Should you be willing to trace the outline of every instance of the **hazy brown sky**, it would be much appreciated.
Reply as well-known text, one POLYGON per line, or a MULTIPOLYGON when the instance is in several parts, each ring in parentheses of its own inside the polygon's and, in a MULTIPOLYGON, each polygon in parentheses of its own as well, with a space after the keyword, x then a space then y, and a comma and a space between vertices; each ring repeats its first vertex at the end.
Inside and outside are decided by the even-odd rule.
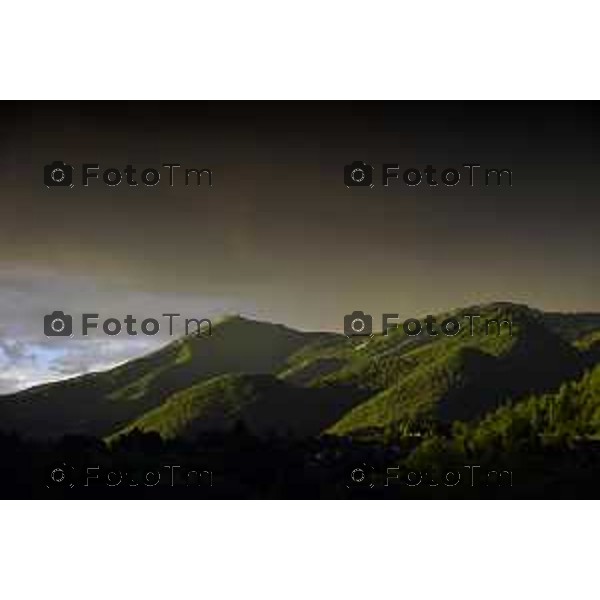
MULTIPOLYGON (((54 309, 112 312, 170 310, 214 314, 237 312, 306 329, 341 329, 344 314, 359 309, 372 313, 397 312, 406 318, 489 300, 511 300, 553 310, 600 310, 600 286, 597 270, 600 218, 598 195, 599 122, 597 105, 582 103, 274 103, 0 103, 0 334, 9 356, 19 342, 22 350, 48 342, 40 339, 42 315, 54 309), (420 186, 411 188, 396 180, 384 187, 346 189, 342 167, 355 160, 371 163, 396 162, 403 169, 431 164, 439 170, 469 162, 513 170, 513 186, 420 186), (211 168, 214 186, 168 186, 164 178, 157 187, 109 187, 94 179, 88 188, 81 187, 81 164, 87 162, 123 169, 130 163, 139 171, 173 161, 187 168, 211 168), (76 166, 74 188, 45 188, 43 166, 56 159, 76 166)), ((124 350, 123 359, 143 348, 139 347, 124 350)))

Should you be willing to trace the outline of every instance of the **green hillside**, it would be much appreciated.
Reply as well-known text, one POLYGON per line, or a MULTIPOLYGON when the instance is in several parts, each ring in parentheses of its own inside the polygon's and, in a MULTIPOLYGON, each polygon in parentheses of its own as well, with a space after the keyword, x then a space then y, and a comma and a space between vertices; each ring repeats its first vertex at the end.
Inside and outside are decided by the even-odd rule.
POLYGON ((335 380, 359 381, 378 391, 367 402, 350 411, 329 433, 344 434, 358 433, 363 429, 413 428, 421 423, 440 422, 450 423, 456 420, 470 420, 478 417, 510 399, 517 399, 531 392, 554 389, 564 381, 578 376, 583 368, 581 356, 571 344, 549 329, 534 311, 510 305, 467 308, 466 313, 481 315, 481 324, 488 320, 512 320, 512 336, 507 331, 497 334, 497 329, 487 332, 483 324, 471 333, 468 319, 464 319, 464 326, 455 337, 424 337, 419 343, 409 342, 401 331, 372 343, 365 357, 334 376, 335 380), (396 351, 391 355, 387 348, 396 346, 396 351))
POLYGON ((303 347, 334 340, 341 336, 324 333, 304 333, 279 325, 254 321, 237 317, 232 317, 215 324, 210 337, 187 336, 151 354, 101 373, 95 373, 29 389, 0 399, 0 428, 5 431, 15 431, 31 437, 54 437, 70 433, 103 436, 108 435, 160 404, 174 393, 221 374, 230 373, 271 373, 283 367, 289 357, 303 347))
POLYGON ((530 398, 558 392, 561 387, 579 379, 599 362, 600 315, 545 313, 522 305, 495 303, 453 311, 436 317, 437 324, 451 315, 459 319, 463 329, 455 336, 408 335, 400 328, 368 338, 349 338, 339 334, 299 332, 283 326, 233 316, 214 325, 211 338, 185 337, 151 354, 102 373, 95 373, 35 388, 0 398, 0 429, 38 438, 83 434, 112 439, 134 429, 159 432, 165 439, 190 438, 204 431, 231 430, 240 420, 253 433, 310 436, 326 433, 338 436, 395 436, 405 432, 417 433, 457 421, 476 422, 505 405, 518 406, 530 398), (466 315, 480 315, 471 333, 466 315), (507 327, 498 328, 498 320, 512 320, 510 335, 507 327))
POLYGON ((529 442, 536 439, 559 440, 575 440, 581 437, 596 438, 600 436, 600 364, 592 370, 587 371, 581 379, 564 383, 555 393, 532 396, 519 403, 508 404, 489 414, 481 421, 473 425, 469 433, 474 444, 483 448, 491 446, 508 446, 529 442))
POLYGON ((283 434, 300 437, 318 434, 336 421, 360 399, 354 390, 319 389, 309 390, 290 385, 270 375, 222 375, 189 387, 172 395, 159 406, 143 415, 109 438, 109 441, 137 429, 143 432, 156 431, 165 439, 184 438, 191 439, 203 432, 233 430, 241 421, 247 430, 256 435, 283 434))

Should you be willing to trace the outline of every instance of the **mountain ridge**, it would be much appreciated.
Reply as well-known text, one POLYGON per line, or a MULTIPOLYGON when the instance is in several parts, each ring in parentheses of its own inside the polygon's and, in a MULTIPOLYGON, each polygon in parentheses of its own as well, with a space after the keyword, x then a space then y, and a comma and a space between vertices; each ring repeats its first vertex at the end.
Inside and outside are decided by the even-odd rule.
POLYGON ((93 435, 110 439, 136 428, 186 436, 214 427, 231 429, 238 419, 260 434, 271 433, 355 435, 365 431, 412 427, 423 423, 478 419, 506 403, 534 393, 549 393, 564 382, 574 380, 597 361, 600 332, 600 314, 547 313, 518 303, 492 302, 438 314, 436 319, 480 313, 482 319, 510 319, 514 324, 511 338, 505 333, 462 330, 457 336, 409 336, 401 329, 392 329, 386 337, 378 333, 367 341, 329 332, 303 332, 281 325, 231 315, 214 323, 211 337, 184 336, 151 353, 109 369, 35 387, 0 397, 0 429, 38 438, 75 434, 93 435), (226 406, 235 407, 235 417, 225 418, 226 406))

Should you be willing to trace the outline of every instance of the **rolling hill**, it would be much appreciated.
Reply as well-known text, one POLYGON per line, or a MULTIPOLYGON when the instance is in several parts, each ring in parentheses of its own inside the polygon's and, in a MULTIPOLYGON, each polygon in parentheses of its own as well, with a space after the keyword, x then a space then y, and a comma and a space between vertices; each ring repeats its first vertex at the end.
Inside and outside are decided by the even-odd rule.
POLYGON ((389 335, 350 339, 338 334, 301 332, 279 325, 232 317, 214 325, 211 338, 184 337, 149 355, 104 372, 90 374, 0 397, 0 429, 35 438, 50 438, 68 434, 82 434, 113 439, 135 429, 158 432, 164 439, 191 438, 205 431, 233 429, 240 421, 258 435, 314 436, 322 433, 350 436, 419 428, 432 423, 449 424, 455 421, 478 421, 508 403, 515 404, 537 395, 555 393, 567 382, 577 381, 598 362, 598 340, 600 336, 600 315, 546 313, 518 304, 494 303, 457 310, 436 317, 438 323, 452 314, 464 325, 457 336, 407 336, 402 329, 391 330, 389 335), (512 320, 512 334, 493 326, 486 331, 485 320, 512 320), (465 314, 481 315, 472 336, 465 314))
POLYGON ((282 367, 290 356, 303 347, 335 340, 339 337, 333 334, 304 333, 279 325, 254 321, 237 317, 230 317, 214 325, 212 335, 208 337, 189 336, 178 340, 151 354, 112 369, 41 386, 0 398, 0 430, 17 432, 35 438, 56 437, 66 434, 83 434, 103 437, 111 434, 146 412, 158 406, 172 394, 188 388, 217 375, 241 373, 252 374, 271 373, 282 367))

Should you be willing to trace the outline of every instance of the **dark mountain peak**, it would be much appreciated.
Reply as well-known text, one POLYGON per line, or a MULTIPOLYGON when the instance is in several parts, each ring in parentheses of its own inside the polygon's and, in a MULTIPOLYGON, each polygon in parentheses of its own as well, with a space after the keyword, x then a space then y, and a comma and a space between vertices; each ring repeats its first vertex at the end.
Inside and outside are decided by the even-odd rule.
POLYGON ((289 329, 289 328, 281 324, 271 322, 245 316, 238 314, 231 314, 223 317, 215 322, 215 327, 244 327, 248 328, 267 327, 271 328, 272 327, 289 329))
POLYGON ((541 311, 524 304, 505 301, 493 301, 459 309, 459 312, 466 314, 479 314, 482 316, 494 315, 494 314, 536 319, 543 313, 541 311))
POLYGON ((290 335, 297 336, 325 335, 317 332, 305 332, 294 329, 283 324, 251 318, 240 314, 226 315, 213 322, 213 333, 217 331, 230 333, 234 332, 245 333, 259 332, 268 330, 290 335))
POLYGON ((238 313, 232 313, 230 314, 226 314, 214 321, 214 325, 237 324, 248 322, 256 322, 256 320, 245 317, 238 313))

